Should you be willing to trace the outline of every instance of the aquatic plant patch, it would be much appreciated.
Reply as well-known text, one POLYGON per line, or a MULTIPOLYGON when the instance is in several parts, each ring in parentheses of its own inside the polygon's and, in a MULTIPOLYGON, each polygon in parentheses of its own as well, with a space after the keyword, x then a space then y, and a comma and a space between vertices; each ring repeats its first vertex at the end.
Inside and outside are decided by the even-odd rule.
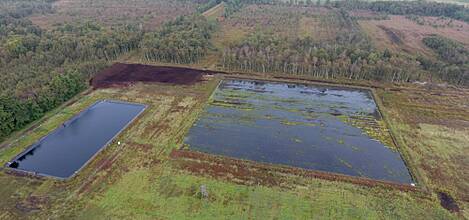
POLYGON ((392 144, 390 136, 383 123, 376 105, 369 90, 319 85, 309 85, 249 80, 228 79, 221 82, 205 110, 189 131, 184 145, 191 150, 266 163, 284 165, 309 169, 364 177, 401 183, 412 183, 412 178, 400 155, 392 144))

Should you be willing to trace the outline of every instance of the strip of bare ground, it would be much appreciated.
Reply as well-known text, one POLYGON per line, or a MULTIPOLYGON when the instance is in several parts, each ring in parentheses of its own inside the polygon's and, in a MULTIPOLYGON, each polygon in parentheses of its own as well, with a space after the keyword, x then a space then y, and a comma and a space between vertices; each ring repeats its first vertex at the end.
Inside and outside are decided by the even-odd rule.
POLYGON ((399 45, 402 44, 402 41, 399 35, 398 37, 398 34, 394 33, 396 32, 392 30, 393 29, 387 27, 383 25, 378 25, 378 27, 382 29, 386 34, 390 40, 394 43, 399 44, 399 45))
POLYGON ((118 87, 131 85, 136 82, 155 82, 182 85, 191 85, 203 80, 203 76, 207 74, 213 74, 218 73, 213 71, 181 67, 161 66, 157 66, 138 64, 133 64, 115 63, 110 67, 105 69, 97 74, 90 82, 94 89, 101 88, 118 87))
POLYGON ((187 150, 173 150, 170 155, 178 167, 193 173, 207 175, 220 178, 228 178, 236 183, 248 185, 258 185, 258 184, 270 186, 286 186, 290 182, 288 179, 290 175, 311 178, 316 178, 334 181, 346 182, 371 187, 376 187, 378 186, 406 191, 419 191, 418 188, 410 185, 371 179, 363 177, 357 177, 320 171, 308 170, 299 168, 277 165, 273 165, 244 160, 187 150))

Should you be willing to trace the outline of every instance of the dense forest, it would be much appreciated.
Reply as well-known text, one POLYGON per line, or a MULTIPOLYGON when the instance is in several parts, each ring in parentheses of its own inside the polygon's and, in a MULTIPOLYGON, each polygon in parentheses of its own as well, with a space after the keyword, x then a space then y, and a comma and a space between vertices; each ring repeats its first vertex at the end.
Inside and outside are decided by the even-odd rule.
POLYGON ((179 17, 175 20, 167 23, 162 27, 156 31, 146 33, 144 36, 140 46, 146 60, 153 60, 165 62, 180 63, 192 63, 196 62, 201 58, 205 56, 211 45, 210 40, 212 34, 216 28, 215 22, 209 21, 204 17, 199 15, 179 17))
POLYGON ((457 64, 461 65, 465 64, 469 64, 469 51, 460 43, 444 37, 436 35, 431 36, 423 38, 423 43, 430 48, 432 48, 443 60, 448 62, 452 64, 457 64))
POLYGON ((138 47, 142 35, 139 29, 130 26, 111 28, 104 28, 92 23, 65 25, 51 31, 45 31, 34 25, 24 17, 32 13, 51 13, 50 1, 10 1, 2 3, 0 30, 0 79, 0 139, 14 131, 39 118, 48 111, 54 108, 86 88, 89 76, 108 65, 108 61, 116 58, 119 54, 127 52, 138 47))
POLYGON ((278 37, 269 33, 255 33, 248 38, 239 45, 235 45, 225 50, 223 54, 223 67, 232 70, 264 72, 271 72, 295 74, 309 75, 320 78, 332 79, 335 78, 345 78, 359 80, 371 80, 395 82, 408 82, 411 80, 417 80, 421 78, 418 62, 407 58, 392 54, 388 51, 381 52, 350 46, 335 44, 323 44, 314 42, 311 38, 288 40, 290 39, 278 37))

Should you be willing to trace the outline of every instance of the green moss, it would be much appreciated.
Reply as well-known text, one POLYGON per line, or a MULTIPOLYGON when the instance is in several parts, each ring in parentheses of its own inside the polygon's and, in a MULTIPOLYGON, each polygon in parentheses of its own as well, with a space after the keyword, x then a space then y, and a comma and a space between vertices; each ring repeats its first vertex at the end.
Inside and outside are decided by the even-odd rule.
POLYGON ((246 111, 250 111, 254 110, 250 105, 243 103, 238 103, 226 101, 217 100, 213 100, 210 104, 210 105, 227 108, 233 108, 246 111))
POLYGON ((383 120, 379 120, 371 116, 355 116, 351 117, 344 115, 339 115, 335 116, 343 122, 355 127, 360 128, 364 133, 370 137, 379 141, 388 147, 392 149, 396 149, 393 142, 391 135, 383 120))
POLYGON ((282 120, 280 123, 284 125, 291 126, 296 126, 300 125, 305 126, 317 126, 317 124, 308 122, 294 121, 282 120))
POLYGON ((340 144, 345 144, 344 140, 341 138, 340 139, 336 141, 340 144))
POLYGON ((340 158, 338 158, 339 161, 347 167, 351 169, 354 167, 351 165, 351 164, 344 160, 340 158))
MULTIPOLYGON (((116 184, 111 186, 101 195, 90 201, 90 206, 105 212, 99 214, 114 218, 122 218, 143 219, 147 218, 166 219, 291 219, 310 219, 315 218, 338 219, 363 219, 424 218, 428 217, 443 218, 452 218, 436 204, 414 199, 408 193, 387 193, 388 196, 381 196, 385 191, 369 191, 353 185, 323 181, 314 181, 304 187, 295 187, 290 190, 284 190, 276 187, 254 186, 245 186, 203 177, 196 176, 170 169, 165 169, 157 178, 151 177, 155 174, 150 170, 145 169, 125 174, 116 184), (205 185, 209 196, 205 199, 200 196, 200 186, 205 185)), ((85 216, 90 210, 78 213, 85 216)))
POLYGON ((292 138, 292 141, 296 143, 302 143, 303 141, 301 139, 297 138, 292 138))

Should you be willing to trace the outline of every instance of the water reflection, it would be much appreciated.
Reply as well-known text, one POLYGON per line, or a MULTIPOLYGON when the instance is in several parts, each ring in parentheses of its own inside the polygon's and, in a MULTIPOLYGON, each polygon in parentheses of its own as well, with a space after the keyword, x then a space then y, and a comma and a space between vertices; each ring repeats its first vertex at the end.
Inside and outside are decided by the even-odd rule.
POLYGON ((108 101, 101 101, 96 103, 81 114, 68 121, 20 155, 10 163, 8 167, 62 178, 66 178, 72 175, 78 170, 117 134, 133 119, 145 109, 145 105, 108 101))
POLYGON ((282 164, 310 169, 319 170, 405 183, 411 183, 411 178, 399 154, 378 141, 369 137, 360 129, 344 122, 340 117, 379 117, 378 111, 369 91, 357 89, 324 86, 320 85, 316 86, 288 83, 279 83, 245 80, 225 80, 220 85, 214 95, 213 100, 190 130, 185 142, 191 149, 204 152, 269 163, 282 164))

